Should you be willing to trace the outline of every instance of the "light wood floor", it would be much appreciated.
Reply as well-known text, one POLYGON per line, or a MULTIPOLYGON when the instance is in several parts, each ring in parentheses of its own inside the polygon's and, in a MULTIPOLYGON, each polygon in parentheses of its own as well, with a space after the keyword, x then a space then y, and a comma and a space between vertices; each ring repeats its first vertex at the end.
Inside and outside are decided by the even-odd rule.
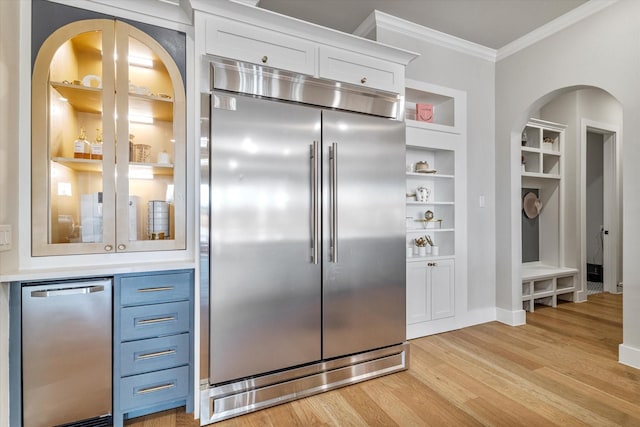
MULTIPOLYGON (((554 308, 536 308, 535 313, 527 313, 527 326, 511 327, 495 322, 411 341, 411 366, 409 370, 218 423, 215 427, 244 426, 472 426, 480 425, 503 426, 571 426, 578 425, 601 426, 640 426, 640 371, 617 363, 618 344, 622 341, 622 295, 598 294, 589 297, 589 301, 581 304, 566 303, 554 308)), ((197 426, 191 415, 178 410, 132 420, 128 426, 151 427, 197 426)))

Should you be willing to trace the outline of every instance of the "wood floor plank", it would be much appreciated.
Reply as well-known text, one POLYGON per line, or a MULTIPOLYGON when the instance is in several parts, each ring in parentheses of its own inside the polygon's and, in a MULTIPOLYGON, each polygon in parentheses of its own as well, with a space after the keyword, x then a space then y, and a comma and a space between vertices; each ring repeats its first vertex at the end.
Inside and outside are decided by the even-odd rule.
MULTIPOLYGON (((442 334, 416 339, 410 342, 410 369, 405 371, 220 422, 216 427, 321 426, 529 426, 640 426, 640 371, 618 363, 618 346, 622 340, 622 295, 604 293, 590 296, 585 303, 562 303, 556 308, 542 307, 527 315, 527 325, 516 327, 492 322, 442 334)), ((128 427, 194 427, 200 424, 192 415, 178 409, 127 421, 128 427)))

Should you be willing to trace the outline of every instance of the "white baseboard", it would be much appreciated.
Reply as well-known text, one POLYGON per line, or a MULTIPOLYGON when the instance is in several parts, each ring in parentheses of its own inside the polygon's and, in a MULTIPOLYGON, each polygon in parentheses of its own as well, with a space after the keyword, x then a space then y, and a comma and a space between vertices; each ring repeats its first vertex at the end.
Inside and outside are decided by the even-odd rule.
POLYGON ((506 324, 510 326, 518 326, 526 324, 526 314, 525 310, 519 310, 511 311, 500 308, 496 308, 496 320, 502 323, 506 324))
POLYGON ((406 335, 408 339, 412 339, 441 333, 464 328, 478 324, 490 322, 496 320, 495 308, 484 308, 470 311, 464 314, 443 319, 429 321, 407 325, 406 335))
POLYGON ((635 368, 640 369, 640 348, 631 347, 624 344, 619 344, 619 363, 635 368))

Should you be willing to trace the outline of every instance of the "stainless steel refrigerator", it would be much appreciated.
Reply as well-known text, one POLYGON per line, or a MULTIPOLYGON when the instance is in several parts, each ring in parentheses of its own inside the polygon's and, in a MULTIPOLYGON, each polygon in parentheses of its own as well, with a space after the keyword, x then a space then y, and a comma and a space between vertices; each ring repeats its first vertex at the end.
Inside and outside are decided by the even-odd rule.
MULTIPOLYGON (((358 354, 401 344, 405 341, 405 240, 404 228, 405 174, 404 122, 278 99, 279 94, 324 92, 322 85, 278 80, 262 71, 260 87, 269 86, 268 97, 216 89, 212 94, 210 139, 209 352, 209 385, 230 385, 229 389, 250 390, 276 381, 260 383, 263 375, 289 380, 288 371, 299 369, 298 377, 327 371, 325 364, 345 357, 356 360, 358 354)), ((266 398, 242 396, 251 406, 265 399, 273 404, 291 396, 291 391, 272 392, 266 398)), ((220 404, 222 413, 237 404, 237 397, 220 404)), ((308 386, 296 386, 298 396, 308 386)), ((203 400, 212 412, 214 403, 203 400)), ((339 94, 344 100, 350 93, 339 94)))

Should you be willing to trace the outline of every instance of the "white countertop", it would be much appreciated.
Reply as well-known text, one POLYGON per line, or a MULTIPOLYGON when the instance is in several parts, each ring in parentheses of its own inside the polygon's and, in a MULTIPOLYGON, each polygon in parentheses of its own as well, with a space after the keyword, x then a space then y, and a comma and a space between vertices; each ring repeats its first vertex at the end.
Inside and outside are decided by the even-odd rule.
POLYGON ((179 269, 188 269, 196 267, 196 261, 177 261, 175 262, 168 262, 124 264, 88 265, 70 267, 22 270, 0 273, 0 284, 8 282, 19 281, 45 280, 82 277, 92 277, 128 273, 160 271, 179 269))

